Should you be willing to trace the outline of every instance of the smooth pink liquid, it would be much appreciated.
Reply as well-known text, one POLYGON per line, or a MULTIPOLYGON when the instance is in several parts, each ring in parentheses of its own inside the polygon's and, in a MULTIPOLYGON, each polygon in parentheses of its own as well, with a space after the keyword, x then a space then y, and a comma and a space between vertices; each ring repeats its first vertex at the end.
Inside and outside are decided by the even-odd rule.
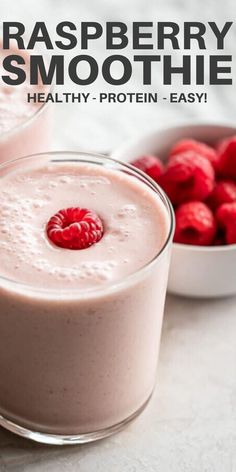
POLYGON ((140 269, 151 261, 161 250, 168 236, 169 218, 165 207, 158 195, 137 179, 121 172, 92 165, 54 164, 7 175, 0 180, 0 193, 1 197, 0 218, 1 237, 0 241, 1 275, 26 286, 13 284, 2 279, 0 292, 1 300, 0 327, 1 334, 0 353, 0 413, 11 420, 34 430, 62 434, 79 434, 107 428, 124 420, 140 408, 151 394, 154 384, 169 263, 169 251, 164 251, 155 263, 139 273, 140 269), (45 231, 47 220, 59 210, 72 206, 80 206, 95 210, 105 223, 105 233, 102 239, 88 249, 74 251, 58 248, 48 241, 45 231))
MULTIPOLYGON (((3 50, 1 40, 0 43, 0 76, 10 74, 3 69, 3 61, 6 56, 13 54, 17 54, 22 56, 26 63, 23 67, 27 75, 26 81, 23 84, 15 86, 5 84, 2 80, 0 83, 0 163, 15 158, 39 152, 48 151, 50 139, 50 119, 47 107, 42 107, 42 104, 35 103, 27 101, 27 93, 38 93, 47 89, 39 81, 39 85, 30 85, 29 78, 29 57, 27 52, 15 49, 7 50, 3 50)), ((14 73, 11 77, 15 78, 14 73)))

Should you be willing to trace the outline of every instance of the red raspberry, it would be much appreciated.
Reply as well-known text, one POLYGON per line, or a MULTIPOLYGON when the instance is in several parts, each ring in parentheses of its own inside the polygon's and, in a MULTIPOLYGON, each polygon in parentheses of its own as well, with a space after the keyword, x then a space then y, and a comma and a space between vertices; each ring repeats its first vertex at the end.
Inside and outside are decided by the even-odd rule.
POLYGON ((95 212, 87 209, 76 207, 78 208, 70 208, 61 210, 53 216, 48 221, 46 229, 48 238, 56 245, 63 248, 72 249, 84 249, 99 241, 103 234, 103 226, 102 222, 95 212))
POLYGON ((191 151, 206 158, 208 160, 209 160, 212 165, 214 169, 216 169, 218 165, 218 155, 215 149, 204 143, 193 139, 183 139, 179 141, 172 147, 172 148, 169 155, 171 157, 177 154, 181 154, 186 152, 187 151, 191 151))
POLYGON ((157 182, 159 181, 161 175, 162 175, 164 168, 164 166, 161 160, 157 157, 150 155, 144 155, 135 160, 131 162, 132 165, 141 170, 151 177, 151 178, 157 182))
POLYGON ((220 142, 218 146, 219 160, 219 174, 224 177, 234 179, 236 179, 236 136, 230 138, 228 138, 220 142))
POLYGON ((229 203, 235 201, 236 201, 236 185, 233 181, 227 180, 229 181, 222 181, 224 180, 217 182, 213 191, 209 197, 207 201, 210 207, 214 210, 224 203, 229 203))
POLYGON ((187 244, 206 246, 212 244, 216 233, 216 226, 214 216, 211 210, 204 203, 195 201, 182 204, 176 211, 176 228, 175 232, 174 241, 178 243, 187 244))
POLYGON ((201 156, 193 152, 189 151, 172 157, 167 166, 166 170, 161 178, 160 183, 174 205, 180 204, 185 201, 198 200, 202 201, 207 198, 212 191, 214 186, 214 171, 208 160, 201 156))
POLYGON ((216 213, 216 218, 220 227, 224 229, 225 233, 226 243, 229 244, 236 244, 236 202, 231 202, 233 203, 225 203, 221 205, 218 209, 216 213))
POLYGON ((223 231, 219 230, 216 235, 214 240, 213 243, 214 246, 221 246, 226 244, 224 233, 223 231))

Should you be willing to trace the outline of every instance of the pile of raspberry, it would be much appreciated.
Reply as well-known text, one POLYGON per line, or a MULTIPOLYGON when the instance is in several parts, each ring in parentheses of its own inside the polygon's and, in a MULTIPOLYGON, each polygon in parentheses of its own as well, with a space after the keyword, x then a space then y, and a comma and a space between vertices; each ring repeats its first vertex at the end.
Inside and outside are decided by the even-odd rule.
POLYGON ((172 202, 175 211, 176 221, 176 227, 174 241, 178 243, 204 246, 217 245, 236 244, 236 135, 219 142, 216 147, 212 147, 202 142, 191 139, 184 139, 176 143, 169 152, 165 165, 157 156, 146 155, 134 160, 132 164, 149 175, 162 187, 172 202))

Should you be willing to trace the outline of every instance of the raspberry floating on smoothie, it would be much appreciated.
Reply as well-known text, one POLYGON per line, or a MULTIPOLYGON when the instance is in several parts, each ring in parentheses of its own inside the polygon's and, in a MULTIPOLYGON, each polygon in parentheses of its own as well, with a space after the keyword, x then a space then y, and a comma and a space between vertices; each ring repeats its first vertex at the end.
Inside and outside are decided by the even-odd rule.
POLYGON ((93 211, 88 209, 78 207, 74 207, 61 210, 49 219, 46 227, 47 235, 51 242, 60 247, 68 249, 85 249, 96 243, 102 238, 104 230, 103 229, 103 223, 97 214, 93 211))

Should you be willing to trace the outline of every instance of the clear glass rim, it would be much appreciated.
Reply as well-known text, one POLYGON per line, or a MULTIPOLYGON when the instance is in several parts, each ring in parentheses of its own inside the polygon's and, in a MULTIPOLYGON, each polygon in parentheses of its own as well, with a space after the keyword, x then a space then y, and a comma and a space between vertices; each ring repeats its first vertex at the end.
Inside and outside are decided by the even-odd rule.
MULTIPOLYGON (((77 295, 76 298, 83 299, 94 294, 94 296, 101 295, 115 291, 124 286, 129 282, 131 283, 135 280, 150 268, 154 266, 159 257, 167 250, 173 239, 175 224, 174 210, 170 201, 165 193, 156 182, 143 172, 131 165, 98 153, 85 152, 81 151, 53 151, 34 154, 5 162, 0 165, 0 172, 13 164, 18 164, 37 158, 51 158, 50 162, 54 163, 65 162, 85 162, 83 163, 98 165, 95 161, 96 158, 101 159, 106 163, 120 166, 128 170, 132 171, 133 174, 139 176, 143 182, 151 185, 151 189, 157 193, 167 209, 169 218, 169 230, 165 241, 162 247, 155 255, 152 259, 135 271, 114 283, 109 284, 104 287, 93 288, 86 290, 83 292, 79 292, 77 288, 67 288, 63 289, 38 287, 33 285, 20 282, 0 275, 0 281, 3 281, 13 287, 21 288, 29 292, 39 293, 47 295, 51 294, 70 295, 77 295), (94 161, 89 160, 89 158, 94 159, 94 161)), ((119 170, 115 166, 113 170, 119 170)))
MULTIPOLYGON (((20 123, 19 124, 0 134, 0 142, 5 140, 17 133, 23 129, 27 128, 31 123, 32 122, 37 119, 37 117, 41 115, 46 108, 47 108, 52 104, 48 101, 49 102, 44 102, 38 107, 34 113, 33 113, 20 123)), ((54 85, 52 84, 49 86, 48 84, 48 93, 53 93, 54 89, 54 85)), ((0 46, 2 43, 2 29, 0 26, 0 46)), ((28 50, 24 50, 24 53, 28 54, 28 50)), ((10 51, 11 48, 7 49, 10 51)))
MULTIPOLYGON (((37 108, 35 112, 19 124, 0 134, 0 142, 6 140, 12 136, 12 135, 16 134, 22 130, 23 130, 28 127, 31 123, 37 119, 37 117, 41 115, 45 109, 49 107, 50 103, 51 102, 45 102, 37 108)), ((50 93, 52 93, 53 89, 52 85, 49 90, 50 93)))

